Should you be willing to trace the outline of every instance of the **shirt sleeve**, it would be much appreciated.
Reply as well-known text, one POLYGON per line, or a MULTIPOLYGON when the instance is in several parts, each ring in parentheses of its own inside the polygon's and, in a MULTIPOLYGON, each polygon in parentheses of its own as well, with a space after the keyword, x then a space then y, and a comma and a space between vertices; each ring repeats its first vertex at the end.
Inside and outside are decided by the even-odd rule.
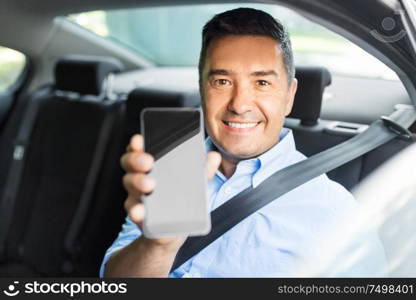
POLYGON ((99 272, 99 278, 103 278, 104 276, 106 264, 114 252, 128 245, 133 241, 140 237, 142 233, 135 223, 132 222, 128 216, 127 216, 120 232, 115 240, 111 246, 107 250, 104 256, 99 272))

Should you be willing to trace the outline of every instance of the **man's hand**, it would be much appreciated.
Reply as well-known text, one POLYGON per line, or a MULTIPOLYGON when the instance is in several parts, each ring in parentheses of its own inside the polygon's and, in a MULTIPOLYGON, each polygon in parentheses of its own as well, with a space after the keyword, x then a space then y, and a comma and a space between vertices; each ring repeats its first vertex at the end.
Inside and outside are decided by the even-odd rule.
MULTIPOLYGON (((185 240, 185 237, 154 239, 147 239, 142 235, 128 245, 114 252, 108 261, 105 270, 105 277, 164 277, 168 276, 170 270, 177 252, 185 240)), ((131 220, 141 229, 145 214, 144 206, 141 200, 143 194, 150 193, 156 188, 156 181, 146 174, 153 168, 154 160, 150 154, 144 152, 143 138, 139 135, 133 136, 127 149, 127 153, 122 156, 121 160, 121 164, 126 173, 123 179, 123 183, 128 193, 128 197, 125 203, 125 209, 131 220)), ((210 152, 207 156, 207 170, 209 179, 213 177, 221 161, 221 157, 219 153, 215 152, 210 152)))
MULTIPOLYGON (((142 230, 142 224, 145 217, 145 212, 144 205, 141 200, 143 194, 151 193, 156 188, 156 181, 147 174, 153 168, 154 162, 153 156, 143 151, 144 147, 143 139, 141 135, 134 135, 131 140, 126 152, 121 159, 121 164, 126 173, 123 179, 123 184, 128 193, 128 197, 124 204, 126 212, 132 221, 142 230)), ((147 239, 143 237, 146 242, 154 246, 160 246, 177 252, 187 237, 152 239, 147 239)), ((219 166, 221 161, 220 153, 212 151, 207 154, 207 175, 208 179, 212 178, 219 166)))

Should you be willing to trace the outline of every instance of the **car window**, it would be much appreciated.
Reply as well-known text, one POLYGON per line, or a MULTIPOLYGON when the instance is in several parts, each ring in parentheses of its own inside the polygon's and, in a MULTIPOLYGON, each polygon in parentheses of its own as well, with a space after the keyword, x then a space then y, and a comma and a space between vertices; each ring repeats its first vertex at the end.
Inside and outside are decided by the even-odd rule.
POLYGON ((276 5, 256 4, 217 4, 211 5, 178 6, 146 8, 106 11, 97 11, 70 15, 69 19, 99 35, 115 41, 132 49, 159 66, 197 66, 200 47, 201 31, 204 24, 217 13, 240 6, 262 9, 281 21, 289 30, 292 40, 296 65, 302 65, 325 66, 334 73, 347 75, 389 79, 397 79, 396 74, 381 62, 351 42, 327 29, 308 20, 290 9, 276 5))
POLYGON ((4 92, 16 82, 21 74, 26 64, 26 59, 25 55, 15 50, 8 48, 0 46, 0 93, 4 92))

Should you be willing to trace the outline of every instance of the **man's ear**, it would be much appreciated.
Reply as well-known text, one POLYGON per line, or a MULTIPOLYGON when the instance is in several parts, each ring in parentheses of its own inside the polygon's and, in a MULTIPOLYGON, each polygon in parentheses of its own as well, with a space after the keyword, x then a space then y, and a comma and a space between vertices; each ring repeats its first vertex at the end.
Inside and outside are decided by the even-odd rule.
POLYGON ((292 109, 296 92, 297 90, 298 82, 296 78, 293 78, 290 84, 288 93, 287 97, 287 101, 286 106, 285 116, 289 115, 292 109))

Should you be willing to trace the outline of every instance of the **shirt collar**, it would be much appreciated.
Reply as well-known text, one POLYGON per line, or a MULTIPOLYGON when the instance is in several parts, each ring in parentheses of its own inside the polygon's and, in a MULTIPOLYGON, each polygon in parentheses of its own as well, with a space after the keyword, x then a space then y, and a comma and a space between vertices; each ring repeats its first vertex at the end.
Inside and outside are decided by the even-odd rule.
MULTIPOLYGON (((279 142, 271 148, 257 157, 241 161, 237 164, 235 174, 246 174, 252 176, 251 181, 253 188, 257 186, 258 184, 276 171, 286 166, 285 162, 290 152, 296 151, 293 134, 291 130, 287 128, 282 128, 279 138, 279 142)), ((207 151, 215 150, 215 147, 210 137, 207 137, 205 142, 207 151)), ((219 170, 215 174, 224 182, 228 180, 219 170)))
POLYGON ((295 144, 292 131, 290 129, 286 128, 282 128, 279 138, 279 142, 271 148, 259 156, 257 157, 260 161, 261 165, 261 167, 265 166, 276 159, 277 157, 281 156, 281 155, 289 152, 295 150, 295 144))

